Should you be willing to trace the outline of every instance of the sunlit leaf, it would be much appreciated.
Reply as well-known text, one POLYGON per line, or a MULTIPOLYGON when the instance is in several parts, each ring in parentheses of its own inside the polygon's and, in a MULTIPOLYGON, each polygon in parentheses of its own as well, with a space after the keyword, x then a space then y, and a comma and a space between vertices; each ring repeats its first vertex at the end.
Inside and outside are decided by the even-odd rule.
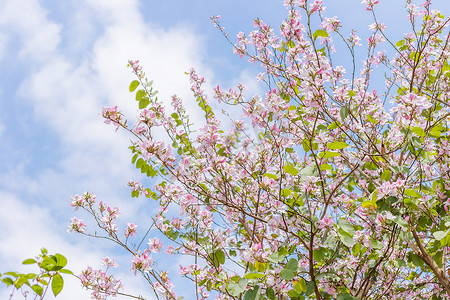
POLYGON ((132 92, 139 86, 139 81, 135 80, 131 82, 129 87, 129 91, 132 92))
POLYGON ((348 147, 349 145, 347 143, 338 141, 334 141, 336 142, 329 143, 328 142, 327 147, 332 150, 338 149, 342 149, 348 147))
POLYGON ((62 291, 64 283, 62 276, 58 273, 57 273, 53 276, 52 281, 52 290, 54 295, 56 296, 62 291))
POLYGON ((313 34, 313 39, 315 40, 319 37, 328 37, 328 33, 324 30, 323 29, 320 29, 316 30, 313 34))
POLYGON ((23 261, 22 264, 24 264, 24 265, 37 263, 37 261, 33 259, 27 259, 23 261))

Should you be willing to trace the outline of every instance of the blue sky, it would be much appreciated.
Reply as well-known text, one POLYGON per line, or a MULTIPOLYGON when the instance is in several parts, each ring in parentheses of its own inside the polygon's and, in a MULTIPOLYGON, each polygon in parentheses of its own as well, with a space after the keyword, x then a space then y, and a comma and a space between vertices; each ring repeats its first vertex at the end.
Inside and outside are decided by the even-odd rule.
MULTIPOLYGON (((75 214, 85 218, 82 214, 73 211, 69 205, 72 194, 94 191, 99 199, 120 207, 123 222, 135 221, 139 225, 146 222, 153 211, 144 199, 131 199, 126 184, 128 179, 142 179, 130 163, 129 136, 105 125, 99 114, 103 106, 119 105, 132 120, 137 109, 133 96, 128 91, 128 85, 134 79, 126 65, 128 59, 140 59, 148 76, 155 80, 154 86, 160 91, 160 99, 168 99, 173 94, 179 95, 187 103, 194 101, 189 90, 188 79, 184 72, 193 67, 206 77, 208 89, 218 84, 227 88, 241 81, 248 86, 248 94, 263 93, 255 79, 258 69, 233 55, 231 47, 211 23, 209 17, 220 14, 224 25, 232 39, 239 30, 246 32, 252 29, 252 19, 258 17, 277 27, 286 14, 282 1, 266 0, 191 1, 117 0, 0 0, 0 205, 0 272, 12 270, 30 270, 19 265, 22 260, 37 254, 41 246, 68 256, 70 268, 77 272, 88 264, 98 267, 100 259, 107 255, 117 257, 122 267, 118 272, 127 291, 153 298, 145 285, 129 272, 129 257, 121 256, 111 244, 66 233, 66 226, 75 214)), ((358 0, 331 0, 324 3, 327 7, 326 16, 338 15, 347 34, 354 27, 362 37, 367 35, 371 17, 358 0)), ((385 1, 377 9, 381 20, 388 25, 388 32, 396 42, 408 28, 402 1, 385 1)), ((89 299, 76 280, 68 279, 62 299, 89 299)), ((449 16, 450 8, 447 0, 433 1, 435 7, 449 16)), ((9 293, 1 284, 0 299, 6 299, 9 293)), ((176 274, 179 261, 172 262, 172 275, 176 274)), ((193 108, 191 114, 194 121, 201 115, 193 108)), ((347 64, 344 53, 342 63, 347 64)), ((362 47, 360 55, 366 54, 362 47)))

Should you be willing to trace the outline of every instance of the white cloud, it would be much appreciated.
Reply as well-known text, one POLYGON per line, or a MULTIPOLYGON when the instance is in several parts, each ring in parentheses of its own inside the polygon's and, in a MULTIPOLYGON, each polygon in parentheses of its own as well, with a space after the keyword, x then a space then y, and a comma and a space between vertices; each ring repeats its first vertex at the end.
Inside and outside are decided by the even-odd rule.
MULTIPOLYGON (((99 115, 102 106, 119 105, 130 117, 135 114, 137 107, 132 95, 128 91, 128 84, 135 78, 125 67, 128 59, 140 59, 150 78, 155 80, 155 86, 160 92, 159 99, 169 99, 174 92, 186 100, 192 99, 187 76, 183 73, 191 67, 197 67, 203 75, 212 78, 213 74, 202 62, 202 39, 187 28, 174 28, 166 30, 144 22, 136 1, 88 1, 72 7, 77 9, 69 20, 84 20, 83 26, 52 21, 43 7, 35 0, 5 0, 0 5, 0 24, 13 29, 21 42, 17 58, 25 61, 30 70, 21 84, 18 97, 31 105, 36 123, 41 128, 50 128, 60 141, 50 147, 59 147, 53 166, 47 166, 31 175, 26 171, 33 167, 33 161, 25 158, 7 173, 0 176, 6 191, 0 191, 2 199, 2 209, 0 213, 0 225, 3 229, 0 251, 1 272, 20 268, 17 262, 36 254, 42 245, 66 255, 77 269, 89 264, 97 264, 103 252, 111 250, 99 242, 80 238, 80 242, 76 243, 64 233, 68 217, 73 214, 68 204, 70 195, 93 189, 106 201, 120 207, 125 221, 132 221, 134 216, 143 214, 142 200, 133 200, 121 196, 129 193, 125 187, 127 179, 139 175, 130 164, 129 135, 114 132, 114 127, 104 125, 99 115), (67 40, 77 47, 70 50, 62 46, 62 42, 67 40), (75 36, 80 44, 70 41, 69 35, 75 36), (90 37, 85 40, 81 37, 85 34, 90 37), (60 220, 67 216, 66 222, 60 220)), ((128 266, 123 267, 124 284, 128 291, 148 291, 148 287, 128 273, 128 266)), ((86 299, 77 282, 72 281, 63 299, 86 299)), ((193 105, 187 104, 193 117, 200 115, 193 105)), ((7 292, 0 290, 0 298, 7 298, 7 292)), ((13 33, 8 31, 7 38, 13 33)))
POLYGON ((3 1, 0 5, 0 24, 5 24, 12 30, 18 32, 18 36, 21 42, 21 47, 19 55, 41 62, 48 58, 55 50, 60 40, 60 25, 48 21, 46 17, 47 11, 42 8, 36 0, 16 0, 14 1, 3 1))
MULTIPOLYGON (((61 253, 66 256, 69 260, 68 268, 72 269, 78 273, 80 271, 80 267, 87 263, 95 263, 94 257, 100 257, 100 251, 92 249, 88 253, 89 245, 82 241, 76 246, 72 243, 61 238, 56 229, 60 226, 54 219, 51 211, 47 208, 23 202, 14 195, 4 193, 0 193, 0 197, 2 204, 2 209, 0 212, 1 227, 0 238, 2 242, 0 246, 2 272, 11 271, 16 271, 29 273, 38 271, 36 265, 28 266, 21 265, 22 261, 27 258, 32 258, 39 254, 41 246, 46 246, 51 254, 57 253, 61 253)), ((80 295, 88 295, 81 290, 79 282, 70 276, 65 276, 66 286, 64 290, 64 299, 80 299, 80 295)), ((0 290, 0 299, 8 299, 11 289, 5 290, 0 290)), ((5 288, 2 284, 1 288, 5 288)))
MULTIPOLYGON (((5 53, 7 44, 8 42, 7 35, 0 32, 0 60, 1 62, 5 53)), ((1 90, 0 93, 1 95, 1 90)))

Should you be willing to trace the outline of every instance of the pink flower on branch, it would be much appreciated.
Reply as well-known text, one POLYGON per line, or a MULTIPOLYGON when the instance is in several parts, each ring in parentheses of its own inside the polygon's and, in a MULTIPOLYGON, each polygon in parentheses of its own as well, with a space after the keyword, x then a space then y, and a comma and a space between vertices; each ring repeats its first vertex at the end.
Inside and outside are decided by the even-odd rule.
POLYGON ((331 18, 325 17, 324 20, 321 25, 322 28, 329 33, 336 30, 340 27, 341 27, 340 23, 340 19, 339 21, 336 16, 335 16, 331 18))
POLYGON ((137 253, 133 259, 132 262, 132 266, 131 270, 135 272, 133 273, 136 275, 138 271, 143 272, 148 272, 152 270, 153 268, 153 259, 148 250, 146 248, 142 254, 137 253))
POLYGON ((128 62, 128 67, 131 67, 134 74, 140 78, 142 78, 146 75, 145 74, 142 70, 142 66, 139 64, 139 60, 134 60, 136 61, 130 60, 128 62))
POLYGON ((138 226, 132 223, 127 223, 127 228, 126 226, 124 236, 127 237, 134 237, 137 231, 137 228, 138 226))
POLYGON ((73 231, 80 233, 84 233, 85 232, 86 224, 81 220, 75 217, 74 216, 71 220, 71 224, 68 227, 68 231, 69 233, 73 231))
POLYGON ((333 227, 334 222, 333 219, 326 217, 325 217, 321 219, 320 218, 318 228, 321 229, 332 229, 333 227))
POLYGON ((372 10, 374 6, 374 5, 379 4, 379 0, 364 0, 360 3, 366 5, 366 10, 372 10))
POLYGON ((406 104, 415 106, 418 108, 427 109, 431 107, 432 107, 432 103, 429 101, 428 101, 426 96, 419 96, 413 93, 409 93, 403 96, 400 96, 400 99, 406 104))
POLYGON ((112 275, 107 275, 106 271, 92 269, 89 265, 80 275, 81 282, 84 287, 93 291, 91 295, 93 299, 106 300, 108 296, 116 296, 120 289, 123 289, 123 286, 120 280, 115 279, 112 275))
POLYGON ((108 257, 106 257, 102 259, 102 264, 106 266, 107 267, 112 267, 116 268, 120 266, 114 261, 115 260, 108 257))
POLYGON ((122 113, 118 111, 118 106, 113 106, 115 107, 105 108, 105 106, 102 110, 102 116, 106 119, 104 122, 105 124, 109 124, 111 123, 116 126, 116 132, 120 126, 125 124, 123 122, 122 124, 123 118, 123 117, 122 113))

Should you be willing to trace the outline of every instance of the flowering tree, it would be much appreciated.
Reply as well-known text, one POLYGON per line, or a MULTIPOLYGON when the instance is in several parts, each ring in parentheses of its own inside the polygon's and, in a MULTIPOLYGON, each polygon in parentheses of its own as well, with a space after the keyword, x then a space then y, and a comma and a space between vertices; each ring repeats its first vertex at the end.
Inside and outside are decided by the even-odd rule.
MULTIPOLYGON (((160 101, 137 61, 130 61, 129 65, 138 78, 128 87, 136 96, 140 109, 136 124, 130 125, 116 106, 102 111, 105 122, 127 131, 134 137, 131 147, 133 164, 144 174, 153 179, 149 187, 129 181, 133 197, 144 196, 160 207, 152 225, 168 238, 165 243, 153 236, 144 248, 128 242, 136 234, 136 224, 129 223, 123 235, 117 228, 118 209, 97 201, 92 193, 72 197, 72 206, 84 209, 94 217, 105 236, 132 254, 132 271, 143 275, 159 299, 179 299, 166 270, 159 270, 153 262, 152 253, 162 252, 192 256, 192 264, 180 266, 180 274, 192 280, 193 288, 187 299, 214 297, 218 299, 450 299, 449 260, 450 232, 450 147, 449 140, 450 110, 449 19, 430 7, 430 0, 418 6, 406 1, 407 12, 413 31, 394 43, 385 34, 385 25, 377 20, 374 8, 379 0, 364 0, 363 5, 375 18, 367 44, 367 55, 358 74, 355 50, 362 42, 354 30, 348 38, 341 32, 339 19, 326 17, 322 0, 285 0, 289 17, 281 24, 279 33, 259 19, 254 21, 255 29, 249 34, 239 33, 233 48, 236 54, 261 65, 263 72, 257 77, 267 83, 268 91, 264 96, 244 97, 244 85, 226 91, 217 86, 212 94, 215 100, 243 110, 242 120, 233 120, 231 125, 220 118, 202 88, 204 79, 191 69, 189 76, 194 97, 204 113, 204 123, 198 133, 193 130, 185 107, 180 98, 172 96, 172 113, 160 101), (354 63, 348 72, 337 63, 333 38, 344 42, 354 63), (370 88, 374 67, 385 66, 385 89, 381 92, 370 88), (161 140, 154 138, 157 131, 166 133, 166 138, 161 140), (380 49, 384 41, 392 55, 380 49), (321 26, 317 29, 312 25, 318 21, 321 26)), ((94 297, 100 298, 117 294, 121 282, 106 276, 94 276, 100 272, 88 269, 81 275, 83 285, 94 290, 94 297)), ((74 218, 69 230, 100 237, 99 233, 86 233, 83 221, 74 218)), ((216 17, 213 23, 228 37, 216 17)))

